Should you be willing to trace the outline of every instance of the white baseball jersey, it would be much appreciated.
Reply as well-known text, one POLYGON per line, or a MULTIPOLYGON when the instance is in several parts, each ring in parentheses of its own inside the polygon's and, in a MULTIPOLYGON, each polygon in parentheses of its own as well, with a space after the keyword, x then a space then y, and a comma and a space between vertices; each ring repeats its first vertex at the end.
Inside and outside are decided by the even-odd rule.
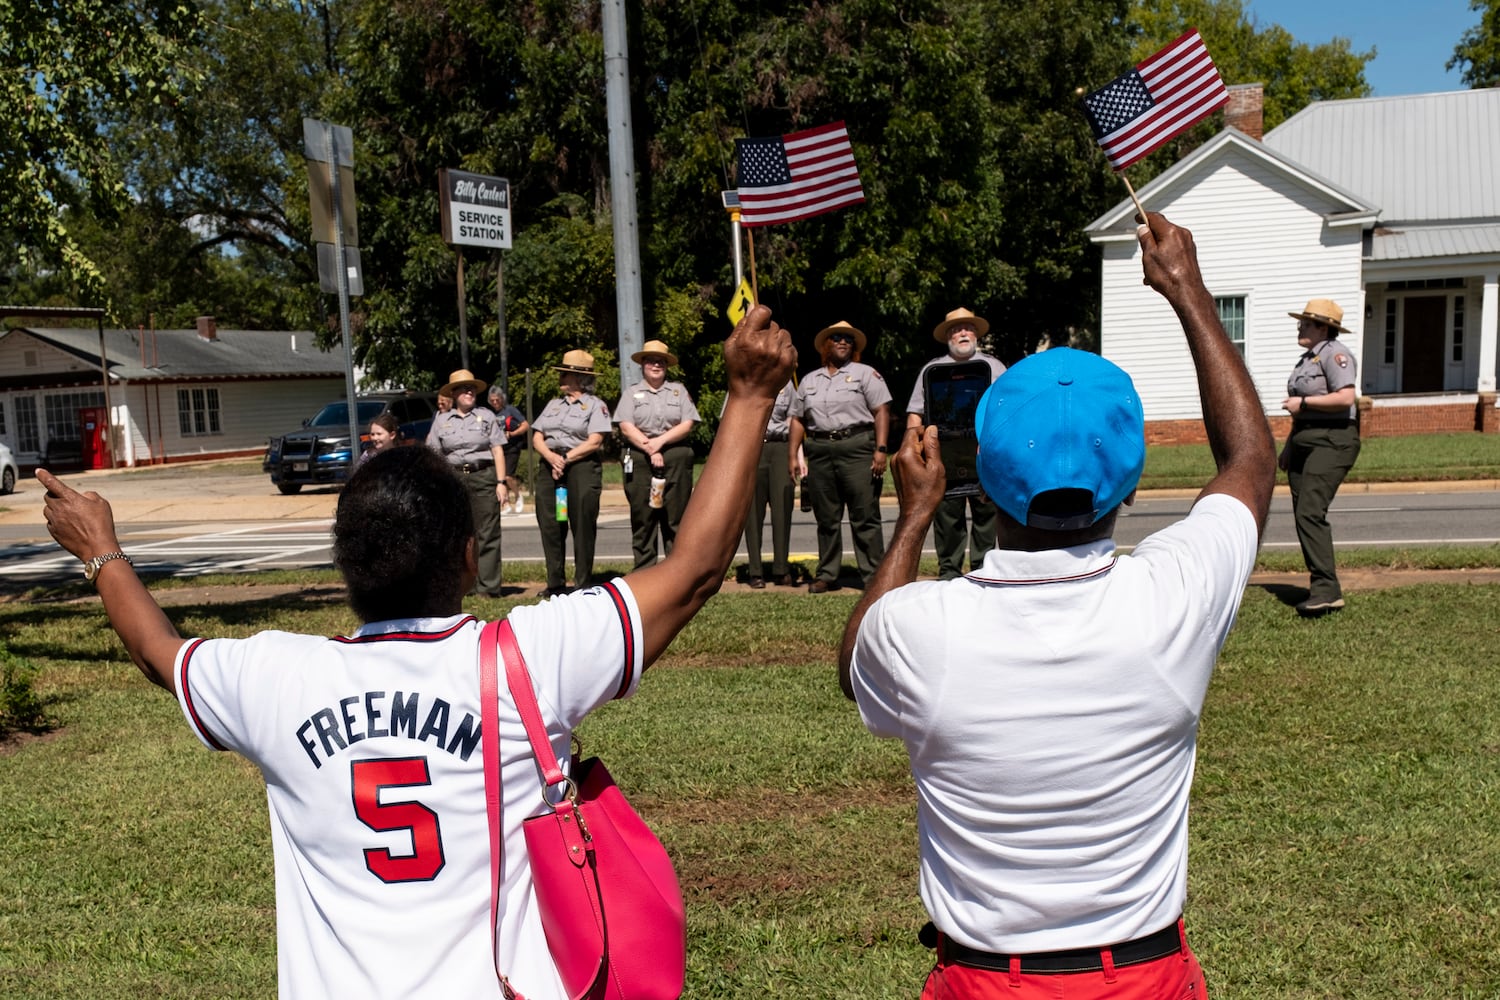
MULTIPOLYGON (((450 618, 397 620, 366 625, 345 639, 267 631, 247 639, 194 640, 183 646, 176 665, 180 703, 190 725, 208 747, 238 751, 259 767, 266 782, 275 862, 280 996, 287 998, 500 997, 491 949, 489 843, 483 776, 478 644, 482 623, 467 614, 450 618)), ((509 616, 559 759, 567 761, 569 734, 590 710, 634 691, 642 668, 639 612, 627 584, 618 581, 514 611, 509 616)), ((498 953, 500 967, 528 1000, 565 1000, 538 916, 520 822, 544 811, 539 773, 505 683, 502 660, 499 667, 504 853, 498 953)))
POLYGON ((1199 500, 1187 518, 1148 537, 1128 556, 1117 556, 1110 540, 1038 553, 992 549, 980 570, 958 580, 918 582, 892 591, 873 604, 859 629, 851 676, 862 718, 872 733, 905 741, 918 795, 921 896, 936 926, 961 944, 991 952, 1023 954, 1103 945, 1139 937, 1172 925, 1182 913, 1186 893, 1187 821, 1199 716, 1217 654, 1233 623, 1259 545, 1255 520, 1243 503, 1222 493, 1199 500))

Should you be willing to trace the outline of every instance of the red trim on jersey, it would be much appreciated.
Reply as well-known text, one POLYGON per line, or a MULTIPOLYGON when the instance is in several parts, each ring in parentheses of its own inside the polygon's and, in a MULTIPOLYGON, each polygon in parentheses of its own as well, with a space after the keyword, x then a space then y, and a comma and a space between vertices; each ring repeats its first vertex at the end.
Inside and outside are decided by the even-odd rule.
POLYGON ((1010 579, 985 577, 975 573, 968 574, 968 578, 978 582, 1001 585, 1019 586, 1071 582, 1088 579, 1105 574, 1112 570, 1116 561, 1114 557, 1107 564, 1089 571, 1066 576, 1054 577, 1010 579))
POLYGON ((624 665, 622 681, 613 699, 623 698, 628 692, 634 676, 636 653, 635 638, 633 633, 628 605, 619 590, 611 583, 605 583, 601 587, 613 600, 622 627, 622 642, 624 649, 624 665))
POLYGON ((227 747, 223 745, 207 727, 200 716, 192 697, 191 688, 188 681, 188 669, 191 656, 205 639, 191 640, 182 656, 178 680, 178 689, 194 726, 209 744, 216 750, 227 751, 227 747))
POLYGON ((394 632, 355 637, 335 636, 332 641, 349 644, 394 640, 405 641, 439 641, 449 638, 465 626, 478 621, 473 615, 465 615, 452 626, 440 632, 429 633, 425 632, 394 632))

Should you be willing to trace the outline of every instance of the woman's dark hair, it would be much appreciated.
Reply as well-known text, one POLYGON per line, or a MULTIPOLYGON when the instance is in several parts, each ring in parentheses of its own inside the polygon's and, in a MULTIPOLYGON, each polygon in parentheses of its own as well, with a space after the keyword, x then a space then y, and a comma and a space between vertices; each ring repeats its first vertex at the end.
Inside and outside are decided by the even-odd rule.
POLYGON ((411 617, 435 617, 456 614, 461 610, 465 555, 475 531, 468 492, 449 465, 433 451, 424 447, 404 447, 382 451, 358 467, 339 497, 333 531, 333 560, 346 582, 350 605, 364 622, 411 617))
POLYGON ((371 421, 371 425, 379 425, 391 434, 399 436, 399 423, 393 414, 387 411, 380 414, 371 421))

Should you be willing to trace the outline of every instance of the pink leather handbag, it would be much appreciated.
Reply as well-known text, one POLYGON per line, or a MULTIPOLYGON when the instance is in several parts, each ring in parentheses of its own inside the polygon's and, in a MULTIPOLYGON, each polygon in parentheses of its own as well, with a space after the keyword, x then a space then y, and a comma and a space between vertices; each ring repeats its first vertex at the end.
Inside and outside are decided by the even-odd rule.
MULTIPOLYGON (((496 646, 505 660, 507 684, 527 732, 551 812, 523 821, 523 830, 547 945, 568 994, 576 1000, 677 1000, 684 988, 686 936, 684 907, 676 875, 664 847, 626 800, 599 759, 571 760, 570 777, 561 770, 540 713, 531 679, 508 621, 488 623, 481 635, 481 686, 486 786, 491 832, 492 924, 498 913, 500 814, 496 646)), ((515 996, 501 974, 507 996, 515 996)))

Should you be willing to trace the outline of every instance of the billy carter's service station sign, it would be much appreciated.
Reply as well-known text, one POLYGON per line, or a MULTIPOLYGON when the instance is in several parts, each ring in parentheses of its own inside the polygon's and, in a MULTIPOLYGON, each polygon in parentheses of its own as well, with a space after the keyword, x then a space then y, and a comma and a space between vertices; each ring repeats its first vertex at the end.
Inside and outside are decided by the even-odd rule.
POLYGON ((445 242, 451 244, 507 249, 511 247, 509 180, 444 168, 440 174, 442 236, 445 242))

